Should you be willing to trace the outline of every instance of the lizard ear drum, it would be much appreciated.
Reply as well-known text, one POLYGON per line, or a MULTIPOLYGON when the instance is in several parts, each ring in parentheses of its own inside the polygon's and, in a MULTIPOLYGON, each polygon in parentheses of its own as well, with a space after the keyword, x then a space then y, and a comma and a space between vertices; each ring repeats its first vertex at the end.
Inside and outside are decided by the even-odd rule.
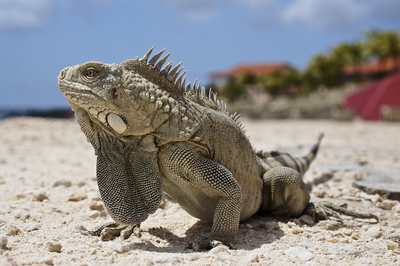
POLYGON ((111 113, 107 115, 107 122, 109 126, 117 132, 121 134, 126 131, 127 127, 127 125, 120 115, 119 117, 119 115, 112 113, 111 113))

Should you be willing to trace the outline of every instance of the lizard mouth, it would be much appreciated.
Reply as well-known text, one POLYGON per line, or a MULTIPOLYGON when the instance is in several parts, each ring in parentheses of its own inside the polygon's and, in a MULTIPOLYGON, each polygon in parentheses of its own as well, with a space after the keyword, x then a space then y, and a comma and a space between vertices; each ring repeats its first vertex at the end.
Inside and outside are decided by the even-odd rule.
POLYGON ((60 90, 64 95, 70 103, 76 104, 79 106, 85 107, 89 102, 93 101, 96 97, 91 91, 90 88, 87 87, 78 83, 71 82, 69 81, 63 80, 59 78, 58 86, 60 90))
POLYGON ((120 134, 124 133, 128 128, 128 124, 127 120, 123 115, 114 113, 108 111, 103 108, 101 109, 94 107, 91 105, 97 97, 91 90, 91 89, 81 84, 68 81, 62 79, 62 74, 60 74, 59 81, 59 87, 61 91, 65 96, 70 103, 75 104, 82 107, 88 111, 94 118, 98 120, 102 123, 110 127, 115 131, 120 134))

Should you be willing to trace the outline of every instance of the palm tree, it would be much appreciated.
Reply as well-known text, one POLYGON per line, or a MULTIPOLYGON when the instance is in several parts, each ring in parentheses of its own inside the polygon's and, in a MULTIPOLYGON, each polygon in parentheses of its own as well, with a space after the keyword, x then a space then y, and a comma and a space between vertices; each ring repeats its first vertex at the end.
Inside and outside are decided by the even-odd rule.
POLYGON ((308 78, 309 82, 305 81, 305 82, 310 84, 310 86, 314 87, 322 85, 329 87, 338 85, 340 83, 342 75, 342 71, 343 63, 332 56, 320 54, 313 57, 308 66, 303 76, 308 78))
MULTIPOLYGON (((400 57, 400 33, 393 31, 384 32, 377 30, 373 30, 366 33, 367 40, 366 45, 369 57, 376 58, 380 61, 385 60, 383 59, 391 58, 395 59, 400 57)), ((400 62, 397 62, 397 69, 400 69, 400 62)))
MULTIPOLYGON (((357 67, 361 65, 365 60, 366 56, 365 55, 365 49, 363 44, 359 42, 355 42, 351 43, 343 43, 338 45, 331 49, 330 57, 337 62, 338 65, 342 65, 342 67, 346 65, 350 65, 354 66, 354 72, 357 73, 357 67)), ((359 79, 362 80, 362 68, 360 68, 360 74, 359 79)))
POLYGON ((300 84, 300 74, 295 68, 292 68, 280 71, 266 75, 261 76, 259 79, 259 84, 262 89, 273 96, 276 96, 282 93, 286 92, 292 87, 298 87, 300 84))

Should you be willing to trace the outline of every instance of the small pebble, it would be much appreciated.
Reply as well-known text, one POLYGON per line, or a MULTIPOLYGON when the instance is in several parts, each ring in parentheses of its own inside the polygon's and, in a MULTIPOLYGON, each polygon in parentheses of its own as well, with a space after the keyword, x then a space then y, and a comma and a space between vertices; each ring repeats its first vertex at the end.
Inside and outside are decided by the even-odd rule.
POLYGON ((160 263, 164 264, 165 263, 176 264, 181 262, 181 261, 178 256, 171 255, 167 256, 165 255, 162 255, 158 256, 153 259, 153 263, 160 263))
POLYGON ((296 227, 292 229, 292 233, 294 234, 298 234, 303 233, 303 229, 296 227))
POLYGON ((354 240, 359 240, 361 237, 360 233, 356 232, 354 232, 353 234, 352 232, 351 238, 354 240))
POLYGON ((56 181, 53 185, 53 187, 62 186, 68 187, 72 186, 72 182, 68 180, 60 180, 56 181))
POLYGON ((5 231, 11 235, 12 236, 18 235, 21 231, 19 228, 13 225, 8 225, 5 229, 5 231))
POLYGON ((87 198, 87 195, 83 194, 75 194, 71 196, 68 199, 68 201, 79 201, 83 200, 87 198))
POLYGON ((381 228, 378 226, 372 226, 374 227, 370 227, 366 232, 366 235, 373 238, 379 238, 382 234, 381 228))
POLYGON ((246 264, 251 263, 255 263, 259 262, 259 257, 257 253, 252 253, 248 255, 244 258, 243 262, 246 264))
POLYGON ((102 210, 104 209, 104 205, 103 202, 95 201, 93 202, 89 205, 89 208, 92 210, 102 210))
POLYGON ((117 253, 122 254, 128 252, 132 249, 133 245, 133 243, 115 243, 120 245, 115 245, 113 248, 117 253))
POLYGON ((219 245, 213 248, 208 252, 211 254, 217 254, 223 252, 229 252, 229 248, 227 246, 223 245, 219 245))
POLYGON ((13 201, 18 200, 22 198, 26 198, 26 195, 22 193, 21 193, 19 194, 18 194, 14 196, 7 199, 7 201, 13 201))
POLYGON ((51 241, 53 242, 49 242, 47 243, 48 247, 48 250, 51 252, 56 252, 60 253, 62 248, 61 244, 59 242, 51 241))
POLYGON ((273 243, 277 238, 277 236, 275 234, 271 233, 269 233, 266 238, 265 241, 267 243, 273 243))
POLYGON ((274 221, 267 221, 269 222, 261 223, 260 227, 265 229, 268 230, 278 230, 280 229, 278 223, 274 221))
POLYGON ((327 230, 336 230, 340 228, 341 224, 340 222, 332 220, 325 220, 320 222, 323 227, 327 230))
POLYGON ((1 249, 5 249, 7 245, 8 241, 8 237, 6 233, 0 233, 0 247, 1 249))
POLYGON ((76 227, 76 232, 80 233, 87 236, 88 234, 89 236, 89 231, 85 226, 81 225, 80 225, 76 227))
POLYGON ((23 209, 17 209, 14 213, 14 217, 19 219, 21 220, 25 220, 30 217, 30 213, 27 211, 23 209))
POLYGON ((301 260, 302 261, 308 261, 314 258, 314 257, 313 253, 312 253, 305 248, 300 246, 295 246, 297 247, 292 247, 286 250, 285 249, 285 254, 292 257, 295 257, 301 260))
POLYGON ((398 202, 393 200, 384 200, 381 202, 376 203, 376 206, 382 209, 386 210, 390 210, 395 206, 399 203, 398 202))
POLYGON ((292 228, 293 227, 297 225, 293 222, 291 221, 290 221, 287 223, 288 228, 292 228))
POLYGON ((2 266, 18 266, 18 265, 14 259, 12 258, 6 258, 8 259, 4 262, 3 262, 2 266))
POLYGON ((374 195, 370 198, 372 202, 376 203, 382 201, 383 199, 381 195, 377 194, 374 195))
POLYGON ((47 195, 45 193, 41 192, 39 192, 35 191, 34 193, 33 191, 33 199, 36 201, 42 201, 48 199, 49 199, 47 195))
MULTIPOLYGON (((78 182, 77 185, 78 187, 82 187, 82 186, 86 185, 86 182, 82 181, 78 182)), ((96 180, 96 179, 95 178, 95 180, 96 180)))
POLYGON ((362 255, 362 254, 361 250, 357 247, 353 245, 346 245, 342 246, 338 246, 338 252, 340 255, 351 256, 357 256, 357 257, 362 255))
POLYGON ((399 244, 391 240, 386 240, 386 245, 389 251, 390 250, 394 250, 398 248, 399 246, 399 244))
POLYGON ((246 224, 246 228, 248 229, 252 229, 255 227, 251 224, 246 224))
POLYGON ((313 225, 315 222, 313 218, 309 215, 305 214, 306 215, 302 215, 299 219, 302 223, 309 225, 313 225))
POLYGON ((93 219, 94 219, 100 216, 100 212, 95 210, 92 210, 88 212, 88 216, 93 219))
POLYGON ((342 230, 343 234, 347 236, 351 236, 354 231, 354 230, 347 228, 346 228, 342 230))
POLYGON ((331 243, 336 243, 341 242, 336 238, 330 238, 326 240, 331 243))
POLYGON ((386 235, 386 237, 385 238, 395 242, 400 243, 400 234, 398 233, 393 233, 386 235))
POLYGON ((38 230, 40 228, 40 224, 38 223, 30 223, 26 225, 23 228, 24 231, 29 232, 36 230, 38 230))
POLYGON ((41 258, 39 261, 40 264, 53 265, 54 265, 54 262, 52 257, 48 256, 41 258))
POLYGON ((378 194, 371 195, 364 192, 361 192, 357 195, 360 195, 358 196, 364 199, 369 200, 375 203, 378 202, 382 201, 384 199, 378 194))

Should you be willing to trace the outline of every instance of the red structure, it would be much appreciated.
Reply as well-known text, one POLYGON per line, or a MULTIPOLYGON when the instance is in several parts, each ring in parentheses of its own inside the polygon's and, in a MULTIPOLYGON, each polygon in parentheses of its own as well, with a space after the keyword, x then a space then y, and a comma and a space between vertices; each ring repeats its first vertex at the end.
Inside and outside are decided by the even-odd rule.
POLYGON ((352 110, 359 115, 362 119, 369 120, 382 120, 381 112, 381 108, 386 105, 392 107, 400 108, 400 74, 395 74, 385 78, 378 82, 371 83, 361 90, 352 94, 347 97, 344 104, 346 108, 352 110))
POLYGON ((386 75, 389 73, 393 73, 400 70, 400 57, 395 58, 389 57, 381 60, 377 60, 366 62, 357 66, 358 65, 348 65, 343 67, 342 70, 343 75, 345 76, 354 78, 355 76, 360 75, 364 78, 371 78, 375 77, 380 74, 386 75))
POLYGON ((258 76, 266 74, 269 74, 285 70, 291 69, 290 65, 284 62, 273 62, 269 63, 257 63, 239 64, 227 70, 215 71, 211 73, 211 79, 224 78, 237 78, 242 75, 249 74, 249 75, 258 76))

